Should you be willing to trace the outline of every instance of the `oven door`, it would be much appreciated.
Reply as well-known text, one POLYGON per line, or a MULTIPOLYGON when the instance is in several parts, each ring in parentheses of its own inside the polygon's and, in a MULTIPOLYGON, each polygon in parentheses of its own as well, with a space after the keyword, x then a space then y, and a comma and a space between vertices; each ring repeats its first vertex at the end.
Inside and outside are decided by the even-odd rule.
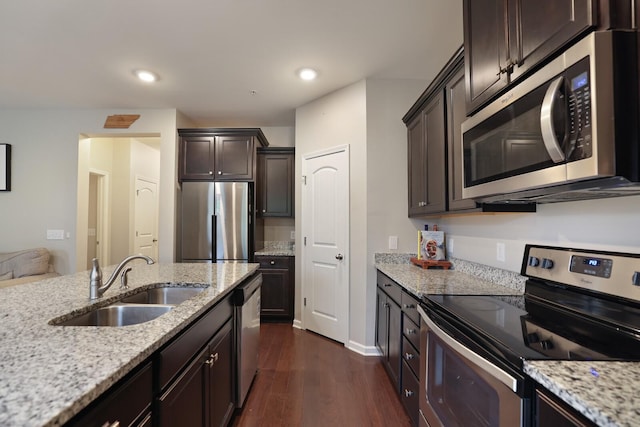
POLYGON ((417 307, 423 319, 421 326, 421 354, 425 357, 420 369, 420 425, 434 427, 502 426, 507 427, 527 425, 523 399, 517 394, 518 380, 497 366, 473 352, 446 333, 426 314, 422 307, 417 307))

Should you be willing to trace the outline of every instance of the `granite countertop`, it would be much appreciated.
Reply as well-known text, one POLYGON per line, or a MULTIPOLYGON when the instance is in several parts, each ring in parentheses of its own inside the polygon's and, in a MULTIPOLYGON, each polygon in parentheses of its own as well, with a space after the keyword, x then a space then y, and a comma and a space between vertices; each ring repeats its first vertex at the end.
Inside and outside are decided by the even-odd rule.
POLYGON ((562 400, 599 426, 604 427, 627 427, 637 426, 640 419, 640 363, 635 362, 587 361, 525 361, 524 367, 525 373, 541 384, 562 400))
POLYGON ((288 256, 292 257, 296 256, 294 250, 290 249, 280 248, 267 248, 269 249, 265 249, 258 251, 255 252, 254 255, 259 256, 288 256))
MULTIPOLYGON (((129 264, 133 268, 129 275, 129 291, 119 291, 117 282, 100 298, 94 301, 88 300, 89 288, 88 271, 12 287, 0 290, 0 426, 53 426, 63 424, 149 356, 258 269, 258 264, 225 263, 211 264, 160 264, 148 265, 136 262, 129 264), (149 284, 180 284, 207 285, 206 290, 177 306, 169 312, 149 322, 123 327, 78 327, 49 325, 49 321, 73 312, 82 312, 88 306, 105 306, 116 300, 118 296, 149 284)), ((103 268, 103 277, 108 277, 115 266, 103 268)))

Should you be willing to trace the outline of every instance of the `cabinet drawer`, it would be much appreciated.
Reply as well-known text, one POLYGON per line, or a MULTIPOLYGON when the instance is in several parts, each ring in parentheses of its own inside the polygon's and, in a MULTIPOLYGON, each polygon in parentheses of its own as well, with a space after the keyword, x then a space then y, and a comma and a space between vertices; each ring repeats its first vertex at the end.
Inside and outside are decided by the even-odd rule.
POLYGON ((260 265, 260 268, 265 269, 288 269, 290 262, 290 257, 284 256, 256 256, 255 259, 260 265))
POLYGON ((419 417, 419 390, 420 388, 418 378, 413 374, 411 370, 404 361, 402 364, 402 377, 401 400, 408 414, 412 421, 412 425, 417 426, 419 417))
POLYGON ((404 312, 403 314, 403 334, 412 344, 416 348, 420 348, 420 327, 415 324, 404 312))
POLYGON ((406 337, 403 337, 402 342, 402 357, 406 364, 410 367, 414 374, 418 377, 420 369, 420 355, 418 351, 410 342, 406 337))
POLYGON ((403 291, 401 297, 401 307, 403 311, 416 325, 420 325, 420 316, 417 309, 419 302, 416 298, 409 294, 403 291))
POLYGON ((377 285, 399 305, 401 304, 401 299, 402 291, 400 286, 388 277, 382 273, 378 271, 377 278, 377 285))
POLYGON ((189 361, 210 339, 215 332, 223 326, 228 319, 232 317, 233 309, 229 296, 215 306, 200 319, 159 353, 158 358, 158 384, 160 390, 164 389, 168 384, 182 369, 189 361))
POLYGON ((100 397, 97 404, 88 408, 88 410, 72 420, 68 426, 96 426, 111 425, 118 420, 122 426, 133 425, 137 419, 143 424, 151 408, 152 394, 152 370, 150 362, 135 374, 100 397))

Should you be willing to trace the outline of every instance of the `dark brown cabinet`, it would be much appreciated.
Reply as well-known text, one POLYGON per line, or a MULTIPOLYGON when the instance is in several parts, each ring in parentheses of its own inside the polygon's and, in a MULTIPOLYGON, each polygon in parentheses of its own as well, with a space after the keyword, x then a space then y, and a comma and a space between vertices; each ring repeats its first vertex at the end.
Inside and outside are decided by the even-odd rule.
POLYGON ((294 180, 295 148, 273 147, 258 149, 257 182, 257 196, 258 216, 267 217, 294 217, 294 180))
POLYGON ((202 129, 179 129, 179 181, 187 180, 226 181, 253 181, 255 175, 257 147, 269 145, 260 129, 204 128, 202 129))
POLYGON ((551 426, 558 427, 590 427, 595 426, 595 424, 553 395, 547 391, 542 389, 536 389, 535 412, 535 421, 534 426, 539 427, 551 426))
POLYGON ((144 426, 151 425, 152 397, 152 363, 146 363, 114 386, 98 400, 69 422, 67 426, 78 426, 101 427, 105 425, 110 426, 117 422, 121 426, 144 426))
MULTIPOLYGON (((467 96, 467 113, 473 113, 499 93, 507 86, 528 72, 572 41, 597 25, 605 27, 613 23, 605 6, 598 9, 596 0, 542 0, 531 2, 516 0, 463 0, 464 28, 465 68, 467 96)), ((603 4, 610 3, 605 0, 603 4)))
POLYGON ((409 216, 413 216, 446 211, 446 194, 445 181, 446 177, 445 160, 445 146, 446 142, 445 123, 445 111, 444 94, 440 92, 435 94, 428 102, 424 108, 408 126, 409 204, 409 216))
POLYGON ((377 271, 376 345, 381 354, 382 361, 405 408, 414 425, 418 425, 419 413, 418 409, 420 357, 420 317, 417 310, 418 302, 416 298, 405 291, 396 283, 384 274, 377 271))
POLYGON ((259 272, 262 273, 262 279, 260 308, 261 320, 266 321, 277 321, 292 322, 294 314, 294 297, 295 293, 294 280, 294 257, 286 256, 269 256, 259 255, 254 258, 260 265, 259 272))

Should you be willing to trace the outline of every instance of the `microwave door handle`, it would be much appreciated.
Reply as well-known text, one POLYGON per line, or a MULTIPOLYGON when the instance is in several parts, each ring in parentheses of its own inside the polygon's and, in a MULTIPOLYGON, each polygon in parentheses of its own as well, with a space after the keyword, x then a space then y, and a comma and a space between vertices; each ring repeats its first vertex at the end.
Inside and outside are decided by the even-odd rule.
POLYGON ((554 110, 553 107, 564 79, 563 75, 552 82, 546 91, 541 108, 540 120, 542 139, 550 157, 554 163, 559 163, 565 160, 565 155, 557 139, 553 121, 554 110))

